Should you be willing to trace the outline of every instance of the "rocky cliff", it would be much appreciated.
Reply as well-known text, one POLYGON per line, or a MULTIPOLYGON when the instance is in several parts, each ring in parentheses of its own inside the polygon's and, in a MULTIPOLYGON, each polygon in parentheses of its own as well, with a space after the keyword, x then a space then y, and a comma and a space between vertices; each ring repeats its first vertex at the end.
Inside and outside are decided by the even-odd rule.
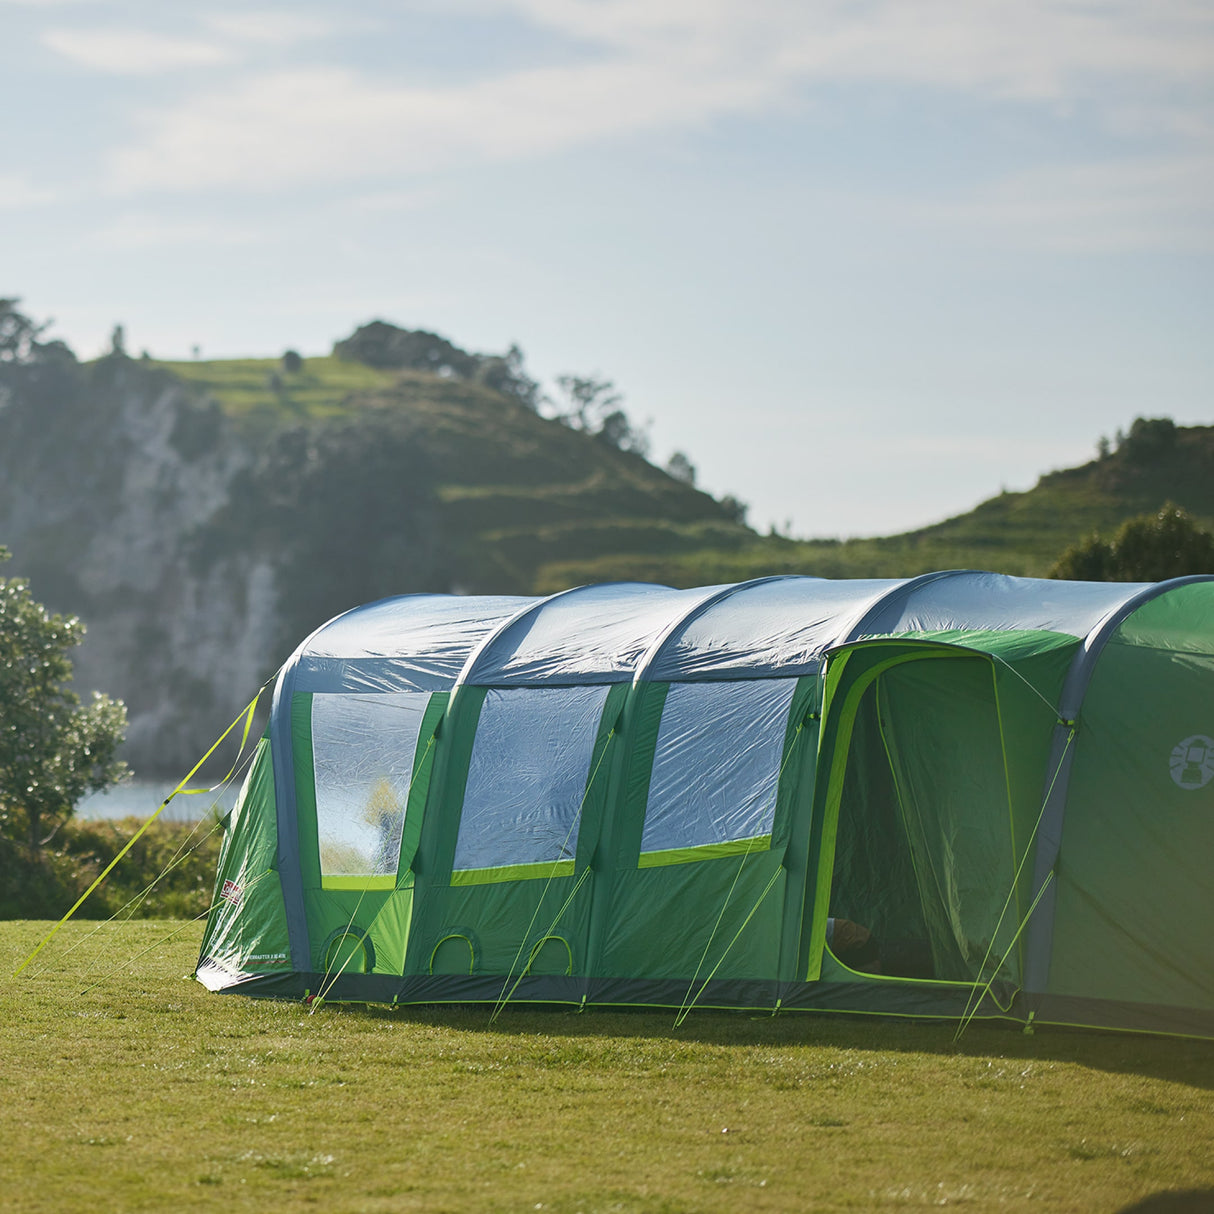
POLYGON ((350 389, 350 368, 319 359, 286 373, 275 360, 173 367, 116 354, 82 365, 60 349, 52 358, 0 365, 0 540, 14 555, 6 572, 30 578, 35 595, 56 610, 80 615, 90 630, 76 663, 78 690, 102 689, 127 701, 130 718, 127 758, 139 775, 181 775, 308 632, 340 610, 384 595, 414 591, 530 591, 545 563, 613 551, 672 552, 749 537, 711 498, 667 476, 640 458, 548 420, 492 383, 406 367, 371 370, 350 389))

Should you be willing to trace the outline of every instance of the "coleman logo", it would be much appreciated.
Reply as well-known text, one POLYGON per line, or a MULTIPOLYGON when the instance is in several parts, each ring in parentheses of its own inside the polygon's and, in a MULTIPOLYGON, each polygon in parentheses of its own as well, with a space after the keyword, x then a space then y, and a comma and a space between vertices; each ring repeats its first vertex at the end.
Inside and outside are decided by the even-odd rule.
POLYGON ((1195 735, 1182 741, 1173 749, 1170 759, 1170 767, 1172 778, 1181 789, 1194 790, 1202 788, 1214 778, 1214 739, 1203 735, 1195 735))
POLYGON ((231 880, 225 880, 221 888, 220 897, 238 906, 240 903, 242 895, 242 886, 231 880))

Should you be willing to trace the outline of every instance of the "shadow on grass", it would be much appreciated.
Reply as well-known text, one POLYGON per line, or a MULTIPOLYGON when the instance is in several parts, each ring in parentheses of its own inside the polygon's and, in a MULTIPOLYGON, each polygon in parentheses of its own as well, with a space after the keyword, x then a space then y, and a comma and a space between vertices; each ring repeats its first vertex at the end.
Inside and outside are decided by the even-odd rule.
POLYGON ((1152 1194, 1120 1209, 1116 1214, 1210 1214, 1214 1209, 1214 1188, 1185 1190, 1167 1190, 1152 1194))
POLYGON ((567 1008, 508 1008, 491 1024, 492 1007, 481 1005, 425 1005, 393 1008, 380 1005, 328 1004, 325 1010, 339 1015, 382 1019, 473 1033, 495 1033, 519 1038, 549 1036, 691 1042, 723 1046, 814 1046, 849 1051, 938 1055, 942 1057, 1005 1058, 1036 1062, 1069 1063, 1099 1071, 1146 1076, 1205 1090, 1214 1090, 1214 1041, 1043 1026, 1029 1037, 1015 1024, 983 1023, 969 1026, 958 1043, 953 1040, 957 1026, 950 1022, 827 1013, 788 1012, 775 1016, 713 1010, 694 1012, 680 1027, 674 1027, 674 1012, 657 1012, 647 1009, 576 1012, 567 1008))

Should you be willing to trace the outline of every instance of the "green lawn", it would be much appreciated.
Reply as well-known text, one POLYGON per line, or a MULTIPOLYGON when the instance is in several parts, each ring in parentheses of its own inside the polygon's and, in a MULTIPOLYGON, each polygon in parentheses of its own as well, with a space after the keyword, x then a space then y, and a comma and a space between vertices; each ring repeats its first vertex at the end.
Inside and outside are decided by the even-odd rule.
MULTIPOLYGON (((776 1018, 698 1012, 676 1031, 671 1014, 573 1013, 509 1009, 492 1028, 486 1010, 322 1006, 314 1015, 303 1005, 211 995, 189 979, 199 936, 198 926, 145 921, 118 928, 69 924, 23 976, 0 987, 0 1116, 3 1204, 7 1211, 274 1210, 576 1211, 903 1210, 959 1205, 971 1210, 1111 1211, 1161 1189, 1214 1189, 1214 1043, 1140 1037, 973 1027, 956 1047, 948 1027, 891 1021, 786 1015, 776 1018)), ((48 925, 0 923, 0 960, 10 975, 48 925)))
POLYGON ((166 361, 157 363, 188 383, 211 394, 229 414, 236 416, 261 411, 282 416, 321 417, 339 410, 344 399, 352 393, 378 389, 392 383, 394 375, 359 363, 324 356, 305 359, 302 369, 291 374, 284 370, 279 358, 254 358, 207 361, 166 361))

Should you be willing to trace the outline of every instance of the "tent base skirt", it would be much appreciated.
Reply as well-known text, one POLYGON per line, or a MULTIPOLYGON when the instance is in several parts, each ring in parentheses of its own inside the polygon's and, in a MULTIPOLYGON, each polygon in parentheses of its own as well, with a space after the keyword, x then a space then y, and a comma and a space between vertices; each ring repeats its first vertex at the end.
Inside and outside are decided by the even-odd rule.
MULTIPOLYGON (((789 1012, 855 1013, 957 1021, 969 1015, 972 989, 960 984, 896 981, 784 983, 722 979, 692 986, 688 980, 527 976, 520 980, 502 975, 431 975, 341 974, 335 978, 321 973, 233 974, 208 959, 199 968, 197 976, 209 990, 283 999, 323 998, 333 1002, 360 1002, 395 1005, 446 1004, 496 1004, 505 998, 508 1005, 549 1005, 601 1010, 626 1008, 678 1011, 690 1004, 694 1010, 727 1010, 774 1015, 789 1012)), ((1024 1024, 1028 1014, 1021 997, 1009 989, 985 996, 974 1018, 1024 1024)))

